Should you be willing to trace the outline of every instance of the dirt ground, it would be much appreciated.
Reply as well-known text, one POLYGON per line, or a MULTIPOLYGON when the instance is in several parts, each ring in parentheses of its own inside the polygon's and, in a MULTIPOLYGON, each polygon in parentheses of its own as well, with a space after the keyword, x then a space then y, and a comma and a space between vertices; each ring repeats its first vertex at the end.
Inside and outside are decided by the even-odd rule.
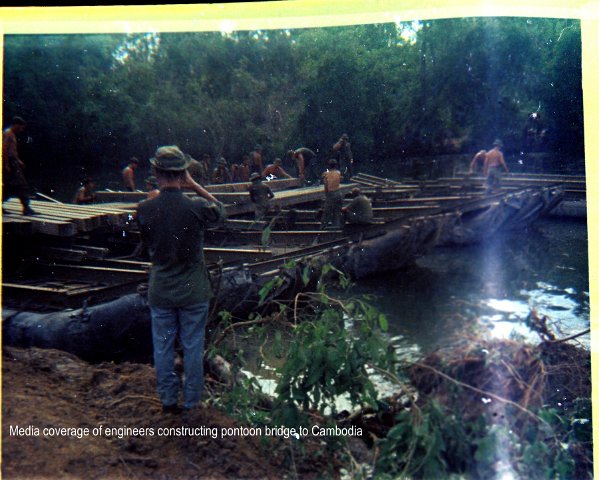
POLYGON ((151 366, 140 364, 88 364, 69 354, 55 350, 4 348, 2 366, 2 479, 52 478, 71 479, 122 478, 145 479, 204 479, 259 478, 272 479, 295 478, 320 478, 334 474, 332 462, 318 456, 314 449, 310 457, 290 447, 291 441, 279 437, 235 436, 213 438, 209 435, 199 436, 157 436, 157 429, 163 427, 234 427, 238 424, 210 405, 200 409, 188 417, 164 414, 155 393, 154 371, 151 366), (92 434, 93 429, 101 425, 105 428, 153 428, 154 435, 109 436, 92 434), (43 435, 43 429, 49 427, 89 428, 90 434, 82 438, 43 435), (14 430, 17 426, 25 428, 31 426, 39 428, 39 434, 20 435, 14 430))

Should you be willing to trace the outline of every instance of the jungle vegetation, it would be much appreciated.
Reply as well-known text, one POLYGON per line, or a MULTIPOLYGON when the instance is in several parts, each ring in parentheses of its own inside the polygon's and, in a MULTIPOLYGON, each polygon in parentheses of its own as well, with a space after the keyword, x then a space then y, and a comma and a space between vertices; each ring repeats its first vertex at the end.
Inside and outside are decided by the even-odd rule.
POLYGON ((4 47, 4 125, 15 114, 27 119, 31 140, 24 155, 37 167, 75 164, 83 169, 111 168, 124 164, 129 157, 149 158, 158 145, 176 144, 196 158, 205 152, 236 162, 260 142, 269 161, 292 148, 307 146, 325 157, 341 134, 349 133, 356 159, 366 164, 389 165, 408 157, 474 152, 500 136, 509 152, 521 149, 523 129, 530 113, 539 111, 548 138, 543 148, 555 153, 582 156, 584 150, 581 72, 581 46, 580 21, 567 19, 465 18, 311 29, 258 31, 84 35, 6 35, 4 47))

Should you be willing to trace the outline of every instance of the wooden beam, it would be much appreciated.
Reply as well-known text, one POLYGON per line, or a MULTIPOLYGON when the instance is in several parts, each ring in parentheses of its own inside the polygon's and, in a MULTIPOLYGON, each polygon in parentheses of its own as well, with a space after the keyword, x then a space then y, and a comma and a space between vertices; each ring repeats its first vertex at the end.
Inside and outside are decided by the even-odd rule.
MULTIPOLYGON (((39 214, 34 216, 29 216, 33 219, 48 219, 60 221, 69 222, 75 225, 78 231, 88 232, 101 225, 101 221, 95 218, 79 213, 64 212, 60 210, 61 205, 57 204, 52 204, 48 202, 43 202, 52 206, 40 205, 41 202, 31 202, 31 207, 39 214), (59 208, 55 210, 54 205, 59 208)), ((9 202, 7 202, 5 207, 7 211, 14 214, 18 214, 21 209, 21 205, 9 202)))
POLYGON ((217 263, 221 261, 224 263, 240 262, 245 263, 251 263, 273 257, 273 250, 261 248, 226 248, 204 247, 204 254, 206 263, 217 263))
MULTIPOLYGON (((97 191, 96 194, 99 201, 103 203, 112 202, 139 203, 147 198, 147 192, 109 191, 97 191)), ((218 198, 218 194, 231 194, 247 192, 251 183, 249 182, 235 183, 217 185, 208 185, 203 188, 212 193, 218 198)), ((273 192, 298 187, 302 184, 299 179, 293 178, 289 179, 274 180, 266 182, 273 192)), ((186 195, 195 196, 193 192, 186 191, 186 195)))
MULTIPOLYGON (((77 234, 77 228, 73 223, 39 215, 35 216, 27 216, 17 215, 16 218, 29 222, 31 226, 30 233, 39 233, 54 236, 68 237, 77 234)), ((5 219, 12 222, 12 215, 3 215, 3 224, 5 219)))
POLYGON ((147 270, 128 268, 117 268, 97 266, 81 265, 53 264, 43 264, 36 267, 40 274, 50 275, 57 278, 66 278, 73 280, 104 282, 108 284, 112 284, 124 281, 146 281, 148 274, 147 270))
POLYGON ((87 258, 92 259, 104 259, 111 251, 107 248, 99 247, 83 245, 73 245, 73 248, 84 251, 87 258))
POLYGON ((387 178, 384 178, 360 172, 355 176, 351 179, 365 179, 366 181, 381 185, 395 185, 399 186, 403 185, 402 182, 387 178))
MULTIPOLYGON (((248 191, 251 182, 244 182, 240 183, 234 183, 219 185, 209 185, 204 188, 212 193, 226 193, 243 192, 248 191)), ((273 192, 291 188, 296 188, 301 186, 300 180, 296 178, 292 178, 290 179, 283 179, 267 181, 263 182, 268 185, 273 192)))
MULTIPOLYGON (((269 244, 294 246, 303 245, 309 245, 317 243, 329 242, 345 235, 341 230, 318 230, 316 231, 272 231, 268 236, 269 244)), ((221 245, 228 244, 232 242, 239 244, 253 244, 258 245, 262 244, 262 238, 263 232, 249 231, 243 231, 235 232, 217 229, 206 231, 205 237, 207 242, 217 245, 221 245)))
POLYGON ((46 259, 67 261, 74 262, 81 262, 88 257, 85 250, 72 249, 66 248, 54 247, 42 246, 39 250, 40 256, 46 259))
MULTIPOLYGON (((305 187, 297 189, 284 191, 275 193, 275 197, 269 201, 271 208, 276 207, 280 208, 289 206, 318 201, 323 201, 325 197, 324 186, 315 186, 313 187, 305 187)), ((226 206, 227 214, 230 216, 254 212, 254 206, 250 201, 240 204, 226 206)), ((358 184, 343 184, 340 188, 341 194, 346 194, 358 184)))

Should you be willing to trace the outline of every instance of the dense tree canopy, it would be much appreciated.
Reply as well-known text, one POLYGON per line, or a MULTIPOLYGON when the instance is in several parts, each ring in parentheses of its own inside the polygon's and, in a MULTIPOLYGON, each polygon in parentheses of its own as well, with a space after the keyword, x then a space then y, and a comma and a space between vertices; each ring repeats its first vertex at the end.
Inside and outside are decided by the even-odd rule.
POLYGON ((501 138, 510 152, 522 149, 524 127, 530 112, 539 111, 547 137, 543 148, 553 152, 583 155, 583 132, 580 22, 566 19, 472 18, 315 29, 211 33, 107 35, 6 36, 4 51, 4 125, 13 114, 25 117, 33 140, 27 153, 37 164, 76 165, 85 170, 114 169, 132 155, 147 159, 159 144, 177 144, 195 157, 207 152, 236 162, 257 143, 263 144, 267 159, 282 155, 291 147, 308 146, 325 158, 334 143, 344 131, 350 135, 356 158, 389 165, 406 157, 472 151, 489 145, 496 136, 501 138))

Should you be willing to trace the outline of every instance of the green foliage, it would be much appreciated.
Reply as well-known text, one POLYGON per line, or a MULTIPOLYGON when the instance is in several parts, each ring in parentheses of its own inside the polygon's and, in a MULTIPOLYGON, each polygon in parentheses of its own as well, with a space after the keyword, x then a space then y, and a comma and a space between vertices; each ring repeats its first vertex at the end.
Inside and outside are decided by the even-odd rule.
POLYGON ((276 391, 275 414, 275 421, 287 425, 296 425, 307 421, 302 412, 312 409, 331 412, 336 412, 336 401, 342 396, 346 396, 353 406, 367 404, 376 406, 377 393, 370 379, 366 368, 368 364, 387 366, 390 360, 387 344, 380 335, 379 325, 383 317, 371 306, 359 300, 341 304, 322 293, 318 300, 327 300, 325 305, 311 305, 312 314, 303 312, 301 322, 293 330, 293 341, 289 347, 285 363, 278 371, 280 375, 276 391))
POLYGON ((386 437, 379 442, 380 453, 376 467, 382 478, 412 477, 421 478, 445 478, 450 471, 450 467, 458 471, 463 471, 465 461, 471 456, 467 444, 463 441, 466 437, 465 424, 453 414, 446 411, 444 407, 432 400, 422 408, 414 411, 403 411, 397 414, 395 426, 391 428, 386 437))
POLYGON ((282 284, 284 280, 281 276, 276 276, 268 281, 260 288, 259 293, 259 305, 264 304, 269 295, 277 289, 282 284))
POLYGON ((590 420, 590 401, 578 399, 575 411, 565 415, 553 409, 542 409, 537 413, 541 420, 528 422, 523 428, 496 423, 490 423, 483 416, 474 421, 466 421, 433 399, 411 411, 403 411, 397 414, 395 424, 379 443, 380 453, 376 466, 379 478, 407 477, 412 478, 446 478, 452 474, 473 475, 477 478, 493 478, 504 474, 521 478, 573 478, 575 465, 571 450, 572 444, 585 445, 592 445, 592 428, 590 420))
POLYGON ((518 150, 527 114, 540 107, 552 151, 583 152, 580 21, 564 19, 467 18, 414 23, 362 25, 333 28, 240 32, 227 35, 216 32, 110 35, 6 35, 4 49, 4 119, 19 113, 29 121, 29 132, 34 139, 25 152, 37 168, 69 164, 95 174, 104 169, 116 171, 130 155, 148 159, 159 144, 177 144, 196 158, 204 152, 236 162, 258 142, 264 146, 267 162, 290 148, 305 145, 316 151, 322 164, 342 131, 350 134, 353 152, 362 169, 393 171, 398 160, 408 155, 440 154, 458 150, 469 152, 488 145, 498 135, 509 149, 518 150))

